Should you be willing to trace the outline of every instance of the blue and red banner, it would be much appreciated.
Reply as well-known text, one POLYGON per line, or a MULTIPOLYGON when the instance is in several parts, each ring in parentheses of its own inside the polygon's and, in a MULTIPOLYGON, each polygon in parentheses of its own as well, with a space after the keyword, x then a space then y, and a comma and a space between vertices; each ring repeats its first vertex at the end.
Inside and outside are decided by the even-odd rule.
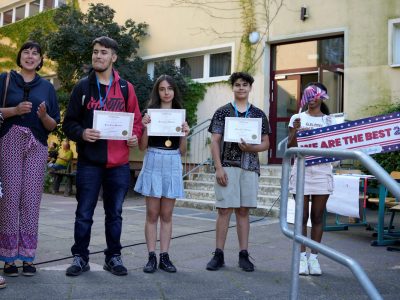
MULTIPOLYGON (((390 114, 371 117, 329 126, 311 130, 300 131, 297 134, 298 147, 326 148, 332 148, 338 150, 342 150, 346 149, 353 150, 359 150, 368 154, 372 154, 397 151, 400 151, 400 112, 396 112, 390 114)), ((306 165, 311 165, 330 162, 340 160, 337 158, 312 157, 308 156, 306 159, 306 165)))

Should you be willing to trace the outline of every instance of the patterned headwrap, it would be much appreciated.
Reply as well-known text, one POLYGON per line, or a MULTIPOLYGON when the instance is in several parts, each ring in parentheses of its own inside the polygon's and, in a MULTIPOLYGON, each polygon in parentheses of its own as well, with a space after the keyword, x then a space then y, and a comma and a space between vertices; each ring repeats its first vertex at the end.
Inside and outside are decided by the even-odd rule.
POLYGON ((303 107, 312 100, 317 99, 325 100, 329 99, 329 97, 327 93, 325 91, 318 87, 314 85, 311 85, 304 90, 301 100, 301 107, 303 107))

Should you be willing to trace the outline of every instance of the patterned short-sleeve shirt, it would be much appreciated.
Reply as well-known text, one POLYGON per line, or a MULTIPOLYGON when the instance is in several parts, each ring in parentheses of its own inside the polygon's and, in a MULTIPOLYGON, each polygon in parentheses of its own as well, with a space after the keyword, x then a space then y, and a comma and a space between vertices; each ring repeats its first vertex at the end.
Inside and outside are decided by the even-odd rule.
MULTIPOLYGON (((223 142, 224 129, 226 117, 235 117, 235 111, 231 102, 217 109, 217 110, 214 114, 208 130, 211 133, 222 134, 221 147, 221 163, 223 167, 239 167, 243 169, 256 172, 260 175, 260 166, 258 153, 248 152, 242 152, 237 143, 229 142, 223 142)), ((268 120, 264 112, 253 105, 249 106, 247 118, 262 118, 262 125, 261 134, 263 135, 270 134, 271 132, 268 120)), ((245 113, 238 112, 238 117, 245 117, 245 113)))

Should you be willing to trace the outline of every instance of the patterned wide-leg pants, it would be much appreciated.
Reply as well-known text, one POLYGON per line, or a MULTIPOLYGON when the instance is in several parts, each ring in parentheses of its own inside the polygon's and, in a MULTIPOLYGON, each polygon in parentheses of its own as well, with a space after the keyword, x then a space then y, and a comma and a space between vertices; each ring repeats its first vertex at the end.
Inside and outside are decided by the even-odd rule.
POLYGON ((29 128, 22 127, 14 125, 0 140, 0 177, 2 178, 3 196, 0 200, 0 260, 7 262, 11 262, 17 259, 30 262, 34 260, 37 245, 39 213, 41 199, 42 195, 47 155, 47 147, 36 140, 29 128))

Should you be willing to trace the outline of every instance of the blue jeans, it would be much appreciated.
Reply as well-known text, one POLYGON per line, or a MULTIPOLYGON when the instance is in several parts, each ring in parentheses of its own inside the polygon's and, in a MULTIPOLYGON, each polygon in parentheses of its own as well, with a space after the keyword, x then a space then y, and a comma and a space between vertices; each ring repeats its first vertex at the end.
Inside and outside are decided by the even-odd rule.
POLYGON ((105 212, 105 231, 107 247, 104 251, 107 260, 114 255, 121 255, 121 249, 120 239, 122 227, 122 207, 124 199, 128 191, 130 178, 130 169, 128 164, 112 168, 107 168, 86 163, 78 162, 76 178, 76 185, 77 191, 76 198, 78 203, 76 211, 74 234, 74 238, 75 242, 71 249, 72 255, 80 255, 85 261, 89 261, 89 246, 91 234, 91 227, 93 223, 93 216, 95 208, 97 204, 100 188, 103 187, 103 204, 105 212))

